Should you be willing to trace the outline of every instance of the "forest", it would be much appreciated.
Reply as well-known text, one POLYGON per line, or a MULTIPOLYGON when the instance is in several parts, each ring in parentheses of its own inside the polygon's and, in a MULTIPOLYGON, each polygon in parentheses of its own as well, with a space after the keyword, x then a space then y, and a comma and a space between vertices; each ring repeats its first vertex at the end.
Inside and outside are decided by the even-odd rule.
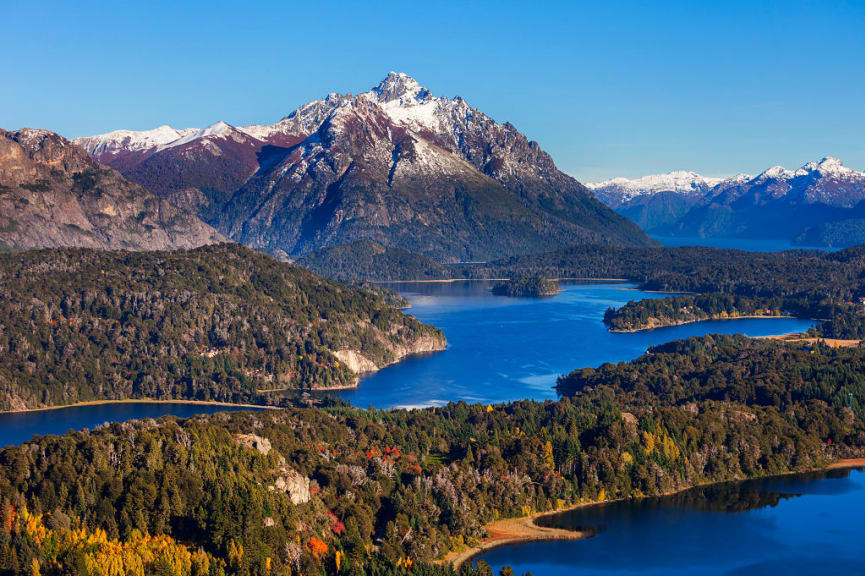
MULTIPOLYGON (((783 298, 755 298, 719 293, 670 296, 663 298, 632 301, 617 309, 611 307, 605 312, 604 321, 612 331, 623 332, 702 321, 752 316, 781 316, 790 313, 790 306, 785 307, 783 298)), ((795 310, 801 314, 803 310, 795 310)))
POLYGON ((83 401, 134 398, 210 400, 273 403, 269 390, 321 388, 350 385, 358 378, 333 352, 354 349, 378 366, 389 364, 421 341, 428 347, 444 347, 442 332, 398 311, 406 302, 389 291, 362 286, 355 290, 236 244, 168 252, 137 252, 58 249, 0 254, 0 411, 83 401))
POLYGON ((662 494, 698 484, 814 469, 840 457, 862 456, 865 445, 865 351, 728 336, 708 336, 656 346, 638 360, 575 371, 559 380, 560 401, 522 401, 489 406, 458 403, 422 410, 362 410, 334 401, 320 408, 290 408, 119 423, 57 437, 49 436, 0 451, 0 564, 9 574, 31 569, 45 575, 76 573, 69 566, 100 566, 100 555, 116 549, 117 571, 95 567, 92 574, 384 574, 388 573, 451 574, 450 569, 434 564, 447 552, 477 543, 491 519, 557 509, 569 504, 662 494))
POLYGON ((731 402, 751 406, 771 407, 789 416, 802 409, 798 424, 805 429, 821 428, 825 433, 823 438, 847 444, 865 446, 865 436, 852 442, 843 428, 835 428, 839 423, 827 410, 843 416, 842 420, 865 420, 865 347, 831 347, 819 342, 785 342, 772 339, 754 339, 739 335, 709 335, 652 346, 646 354, 632 361, 575 370, 557 380, 557 390, 568 396, 597 395, 606 390, 626 404, 684 406, 703 401, 731 402))

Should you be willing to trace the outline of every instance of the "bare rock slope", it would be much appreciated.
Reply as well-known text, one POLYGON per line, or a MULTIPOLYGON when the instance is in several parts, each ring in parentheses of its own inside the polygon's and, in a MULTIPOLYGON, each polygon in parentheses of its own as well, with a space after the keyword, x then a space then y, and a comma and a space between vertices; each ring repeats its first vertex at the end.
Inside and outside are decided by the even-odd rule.
POLYGON ((226 240, 223 236, 192 214, 180 210, 169 202, 127 179, 118 172, 95 161, 82 150, 57 134, 43 130, 23 129, 16 132, 0 130, 0 243, 9 248, 78 247, 143 250, 189 248, 226 240))

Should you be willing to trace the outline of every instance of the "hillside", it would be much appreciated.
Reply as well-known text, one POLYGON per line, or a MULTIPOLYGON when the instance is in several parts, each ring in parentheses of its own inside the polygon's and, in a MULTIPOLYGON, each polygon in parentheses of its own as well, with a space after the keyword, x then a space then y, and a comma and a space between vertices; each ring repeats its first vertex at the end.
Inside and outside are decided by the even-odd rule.
POLYGON ((13 248, 29 248, 75 246, 96 248, 146 250, 189 248, 225 240, 223 236, 198 219, 123 177, 119 173, 96 162, 78 147, 56 134, 43 130, 24 129, 16 132, 0 130, 0 244, 13 248))
POLYGON ((203 130, 162 128, 145 132, 122 131, 75 140, 94 157, 113 166, 157 194, 190 209, 236 241, 270 252, 283 252, 295 257, 326 247, 366 240, 447 261, 481 260, 583 243, 648 246, 654 243, 632 223, 600 204, 582 184, 558 170, 549 155, 509 123, 499 124, 460 98, 437 97, 406 74, 391 73, 370 91, 356 95, 336 94, 305 104, 275 124, 237 127, 221 122, 203 130))
POLYGON ((361 240, 348 245, 325 248, 307 255, 298 260, 297 264, 305 267, 316 273, 326 277, 341 280, 355 280, 360 279, 377 282, 393 280, 424 280, 449 278, 451 272, 449 268, 427 257, 397 248, 386 247, 368 240, 361 240))
POLYGON ((268 390, 321 388, 356 385, 358 372, 375 370, 412 353, 444 349, 443 334, 398 311, 374 294, 352 290, 238 245, 224 244, 185 251, 139 253, 74 249, 43 250, 0 255, 0 388, 0 409, 20 409, 106 399, 143 398, 270 402, 280 399, 262 395, 268 390))

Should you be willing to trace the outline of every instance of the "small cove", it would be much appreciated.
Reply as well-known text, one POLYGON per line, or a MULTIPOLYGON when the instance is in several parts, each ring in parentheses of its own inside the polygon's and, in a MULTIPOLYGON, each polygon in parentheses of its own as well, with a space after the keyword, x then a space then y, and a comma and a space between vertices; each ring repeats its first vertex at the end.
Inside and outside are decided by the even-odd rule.
POLYGON ((700 487, 670 496, 616 502, 582 508, 542 518, 538 523, 551 527, 586 530, 596 535, 577 541, 530 542, 494 548, 475 557, 472 562, 483 560, 491 565, 496 574, 503 564, 512 566, 516 574, 530 572, 535 576, 620 574, 649 576, 738 575, 861 574, 865 565, 865 526, 860 519, 865 506, 865 473, 860 468, 785 476, 700 487))

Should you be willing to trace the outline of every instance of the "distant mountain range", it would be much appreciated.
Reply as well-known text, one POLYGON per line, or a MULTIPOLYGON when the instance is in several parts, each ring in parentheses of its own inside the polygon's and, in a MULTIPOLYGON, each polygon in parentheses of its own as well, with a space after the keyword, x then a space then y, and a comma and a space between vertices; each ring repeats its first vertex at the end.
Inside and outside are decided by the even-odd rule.
POLYGON ((227 239, 192 214, 175 206, 125 178, 116 171, 93 160, 82 150, 57 134, 43 130, 23 129, 16 132, 0 130, 0 247, 17 249, 71 246, 98 248, 146 250, 189 248, 222 241, 227 239))
POLYGON ((234 240, 274 253, 298 256, 326 247, 367 240, 445 260, 481 260, 584 243, 619 245, 650 245, 654 242, 633 223, 604 206, 582 184, 558 170, 549 155, 509 124, 499 124, 460 98, 437 97, 406 74, 391 73, 374 88, 359 95, 336 94, 305 104, 275 124, 234 127, 221 121, 205 129, 177 130, 167 126, 144 132, 119 131, 74 140, 96 159, 113 167, 156 194, 196 214, 234 240))
POLYGON ((706 178, 692 172, 676 172, 630 180, 622 178, 587 184, 600 200, 653 234, 689 237, 732 237, 762 239, 784 239, 803 245, 826 246, 846 246, 865 242, 865 173, 846 168, 837 158, 826 157, 818 162, 811 162, 794 171, 776 165, 754 177, 742 174, 729 178, 706 178))

